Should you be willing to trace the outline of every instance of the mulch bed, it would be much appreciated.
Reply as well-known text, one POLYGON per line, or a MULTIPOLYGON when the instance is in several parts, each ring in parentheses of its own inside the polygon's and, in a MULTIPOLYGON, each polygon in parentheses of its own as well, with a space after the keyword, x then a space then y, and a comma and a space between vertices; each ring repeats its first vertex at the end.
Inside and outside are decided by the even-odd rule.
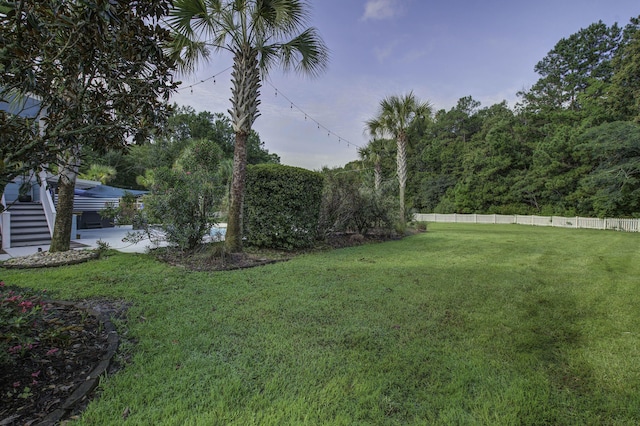
POLYGON ((400 236, 385 234, 369 234, 365 236, 354 233, 342 233, 329 235, 323 243, 315 247, 306 249, 289 251, 284 250, 262 249, 251 247, 245 247, 245 251, 241 253, 225 253, 220 251, 223 243, 216 243, 206 244, 192 251, 184 251, 164 247, 152 250, 151 254, 161 261, 171 265, 194 271, 228 271, 256 267, 290 260, 300 254, 331 249, 343 248, 400 239, 400 236))
POLYGON ((3 368, 0 374, 0 426, 9 425, 53 425, 63 419, 75 416, 86 407, 98 383, 101 374, 114 372, 119 367, 112 362, 118 346, 118 336, 113 325, 109 320, 110 314, 122 318, 128 306, 125 302, 94 300, 79 303, 51 302, 47 304, 46 326, 61 331, 51 341, 36 346, 9 368, 3 368))

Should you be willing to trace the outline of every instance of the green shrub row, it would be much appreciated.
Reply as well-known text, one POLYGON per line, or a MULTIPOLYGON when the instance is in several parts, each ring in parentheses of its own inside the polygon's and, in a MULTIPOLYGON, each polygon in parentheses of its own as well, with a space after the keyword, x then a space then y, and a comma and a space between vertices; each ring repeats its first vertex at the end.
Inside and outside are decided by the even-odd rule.
POLYGON ((290 249, 310 247, 315 243, 324 182, 323 176, 319 173, 300 168, 273 164, 263 164, 248 167, 244 207, 244 234, 249 244, 256 246, 290 250, 290 249))

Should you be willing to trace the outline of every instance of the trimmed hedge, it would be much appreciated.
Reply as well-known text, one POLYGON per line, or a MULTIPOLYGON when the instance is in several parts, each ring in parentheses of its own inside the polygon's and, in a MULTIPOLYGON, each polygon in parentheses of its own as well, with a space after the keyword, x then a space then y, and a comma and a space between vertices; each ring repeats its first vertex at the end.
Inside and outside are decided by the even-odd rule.
POLYGON ((291 250, 298 248, 310 247, 315 243, 324 181, 323 176, 319 173, 300 168, 273 164, 262 164, 247 167, 244 207, 244 234, 248 244, 260 247, 291 250))

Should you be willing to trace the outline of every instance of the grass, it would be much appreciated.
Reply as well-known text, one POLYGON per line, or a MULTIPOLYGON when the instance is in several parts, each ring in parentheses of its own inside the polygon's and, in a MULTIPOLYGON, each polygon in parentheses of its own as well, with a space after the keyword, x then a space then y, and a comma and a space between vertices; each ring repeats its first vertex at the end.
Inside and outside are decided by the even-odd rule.
POLYGON ((430 224, 429 232, 398 241, 301 256, 288 262, 233 272, 191 272, 162 264, 145 255, 118 254, 85 264, 46 270, 1 271, 4 282, 52 290, 60 298, 106 297, 126 299, 135 303, 129 312, 128 334, 136 338, 131 365, 101 383, 101 396, 90 405, 78 424, 122 424, 127 409, 126 425, 184 425, 389 424, 638 424, 640 420, 640 313, 640 235, 612 232, 495 225, 430 224))

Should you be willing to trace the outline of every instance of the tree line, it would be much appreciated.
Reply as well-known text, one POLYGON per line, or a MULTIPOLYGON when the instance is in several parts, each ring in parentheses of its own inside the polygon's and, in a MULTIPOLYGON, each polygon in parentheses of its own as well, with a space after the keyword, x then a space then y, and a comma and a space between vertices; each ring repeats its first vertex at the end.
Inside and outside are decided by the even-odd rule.
MULTIPOLYGON (((371 133, 374 138, 360 151, 361 160, 346 165, 345 169, 359 169, 373 181, 392 180, 406 173, 406 206, 415 211, 446 213, 486 213, 616 217, 638 217, 640 213, 640 18, 632 18, 625 27, 597 22, 558 42, 535 67, 540 79, 530 88, 518 93, 519 102, 511 109, 505 101, 486 107, 470 96, 462 97, 452 109, 411 115, 406 131, 406 153, 397 151, 400 146, 395 134, 371 133), (399 170, 401 156, 406 156, 406 172, 399 170)), ((370 126, 385 118, 385 107, 394 97, 382 100, 380 114, 367 124, 367 130, 378 130, 370 126)), ((411 98, 412 94, 399 99, 411 98)))

